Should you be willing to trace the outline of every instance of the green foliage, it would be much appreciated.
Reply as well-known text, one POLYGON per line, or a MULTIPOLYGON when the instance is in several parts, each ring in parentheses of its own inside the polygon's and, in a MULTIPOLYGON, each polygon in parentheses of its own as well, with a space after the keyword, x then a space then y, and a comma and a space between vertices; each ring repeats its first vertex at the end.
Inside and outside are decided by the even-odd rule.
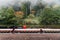
POLYGON ((35 12, 35 16, 37 16, 42 12, 40 11, 44 10, 45 6, 42 2, 39 2, 39 3, 35 5, 32 9, 33 9, 37 12, 35 12))
POLYGON ((5 25, 14 25, 16 21, 13 8, 9 7, 10 8, 2 8, 0 12, 1 16, 0 14, 0 24, 5 25))
POLYGON ((31 3, 30 2, 24 2, 24 3, 22 3, 22 5, 19 7, 19 5, 15 4, 15 6, 14 7, 12 6, 12 7, 6 7, 5 8, 3 7, 0 9, 0 25, 23 25, 25 22, 27 25, 60 25, 60 7, 59 8, 48 7, 48 8, 47 7, 45 8, 46 5, 44 5, 44 3, 41 2, 41 3, 39 3, 33 6, 33 8, 31 8, 31 3), (21 13, 21 14, 18 14, 16 15, 14 14, 16 11, 17 13, 21 13), (31 11, 33 9, 32 14, 31 11), (21 8, 20 7, 21 7, 21 8), (19 8, 20 8, 20 9, 19 8), (15 11, 14 11, 15 10, 15 11))
POLYGON ((27 18, 23 21, 28 25, 38 25, 39 23, 38 17, 37 19, 33 14, 31 14, 27 17, 29 18, 27 18))
POLYGON ((22 8, 21 8, 24 13, 24 18, 26 18, 30 13, 30 5, 31 3, 29 1, 27 2, 22 3, 22 8))
POLYGON ((47 8, 43 10, 45 11, 41 14, 43 14, 42 17, 41 21, 42 19, 41 24, 46 25, 56 25, 60 24, 59 22, 60 18, 60 13, 59 15, 60 11, 58 11, 54 9, 54 10, 50 8, 47 8))

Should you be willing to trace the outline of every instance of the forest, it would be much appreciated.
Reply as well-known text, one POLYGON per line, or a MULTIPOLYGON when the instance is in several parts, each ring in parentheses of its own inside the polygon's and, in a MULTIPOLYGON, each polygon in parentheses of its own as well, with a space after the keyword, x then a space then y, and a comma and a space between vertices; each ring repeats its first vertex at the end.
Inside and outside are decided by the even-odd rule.
POLYGON ((50 27, 51 27, 52 24, 52 26, 55 25, 53 26, 57 28, 58 26, 59 28, 60 22, 60 6, 58 5, 56 5, 53 3, 49 5, 48 4, 41 1, 38 2, 34 5, 30 3, 32 2, 29 1, 25 1, 27 2, 22 2, 20 6, 19 2, 17 2, 13 5, 11 5, 7 7, 1 7, 0 10, 0 25, 3 25, 8 27, 12 25, 19 26, 21 26, 25 24, 29 27, 27 28, 31 27, 32 27, 32 28, 37 26, 37 27, 41 28, 39 27, 43 27, 43 24, 45 28, 45 26, 50 27), (51 26, 48 26, 49 25, 51 26))

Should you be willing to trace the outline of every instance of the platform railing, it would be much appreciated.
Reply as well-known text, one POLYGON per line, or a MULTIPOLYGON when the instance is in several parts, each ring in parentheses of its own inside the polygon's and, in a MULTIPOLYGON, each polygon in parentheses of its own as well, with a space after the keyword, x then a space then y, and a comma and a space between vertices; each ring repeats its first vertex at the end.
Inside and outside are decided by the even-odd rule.
POLYGON ((13 29, 15 30, 11 29, 0 29, 0 33, 60 33, 60 29, 13 29))

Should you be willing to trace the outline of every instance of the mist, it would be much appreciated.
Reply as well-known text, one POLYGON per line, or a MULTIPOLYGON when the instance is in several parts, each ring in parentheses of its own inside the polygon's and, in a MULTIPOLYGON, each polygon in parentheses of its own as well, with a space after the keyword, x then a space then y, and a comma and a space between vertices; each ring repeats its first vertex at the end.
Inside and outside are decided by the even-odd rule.
MULTIPOLYGON (((32 5, 36 4, 36 2, 40 1, 38 0, 0 0, 0 7, 5 6, 14 5, 15 2, 21 2, 19 3, 26 1, 31 1, 32 5)), ((60 0, 42 0, 45 2, 49 4, 53 3, 60 4, 60 0)))

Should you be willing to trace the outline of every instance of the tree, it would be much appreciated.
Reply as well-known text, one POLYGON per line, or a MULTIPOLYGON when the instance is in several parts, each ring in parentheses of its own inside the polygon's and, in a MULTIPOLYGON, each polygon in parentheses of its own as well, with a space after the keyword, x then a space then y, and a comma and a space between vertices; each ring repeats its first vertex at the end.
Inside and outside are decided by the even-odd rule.
POLYGON ((16 25, 16 19, 14 13, 14 11, 12 7, 7 7, 9 8, 2 8, 0 12, 1 16, 0 14, 1 17, 0 18, 0 24, 5 25, 16 25), (1 18, 2 18, 2 19, 1 20, 1 18))
POLYGON ((41 1, 37 2, 37 3, 33 8, 36 12, 35 11, 35 16, 37 16, 44 10, 45 6, 42 2, 43 1, 41 1))
POLYGON ((31 3, 28 1, 23 3, 22 4, 22 10, 24 13, 24 18, 27 17, 30 13, 30 7, 31 3))
POLYGON ((24 19, 24 22, 28 25, 38 25, 39 23, 39 22, 38 18, 33 15, 35 14, 31 14, 27 17, 29 18, 24 19))
POLYGON ((46 25, 56 25, 60 24, 59 22, 60 18, 60 13, 59 15, 60 11, 60 9, 58 12, 55 8, 54 10, 50 8, 46 8, 42 14, 41 24, 46 25))

